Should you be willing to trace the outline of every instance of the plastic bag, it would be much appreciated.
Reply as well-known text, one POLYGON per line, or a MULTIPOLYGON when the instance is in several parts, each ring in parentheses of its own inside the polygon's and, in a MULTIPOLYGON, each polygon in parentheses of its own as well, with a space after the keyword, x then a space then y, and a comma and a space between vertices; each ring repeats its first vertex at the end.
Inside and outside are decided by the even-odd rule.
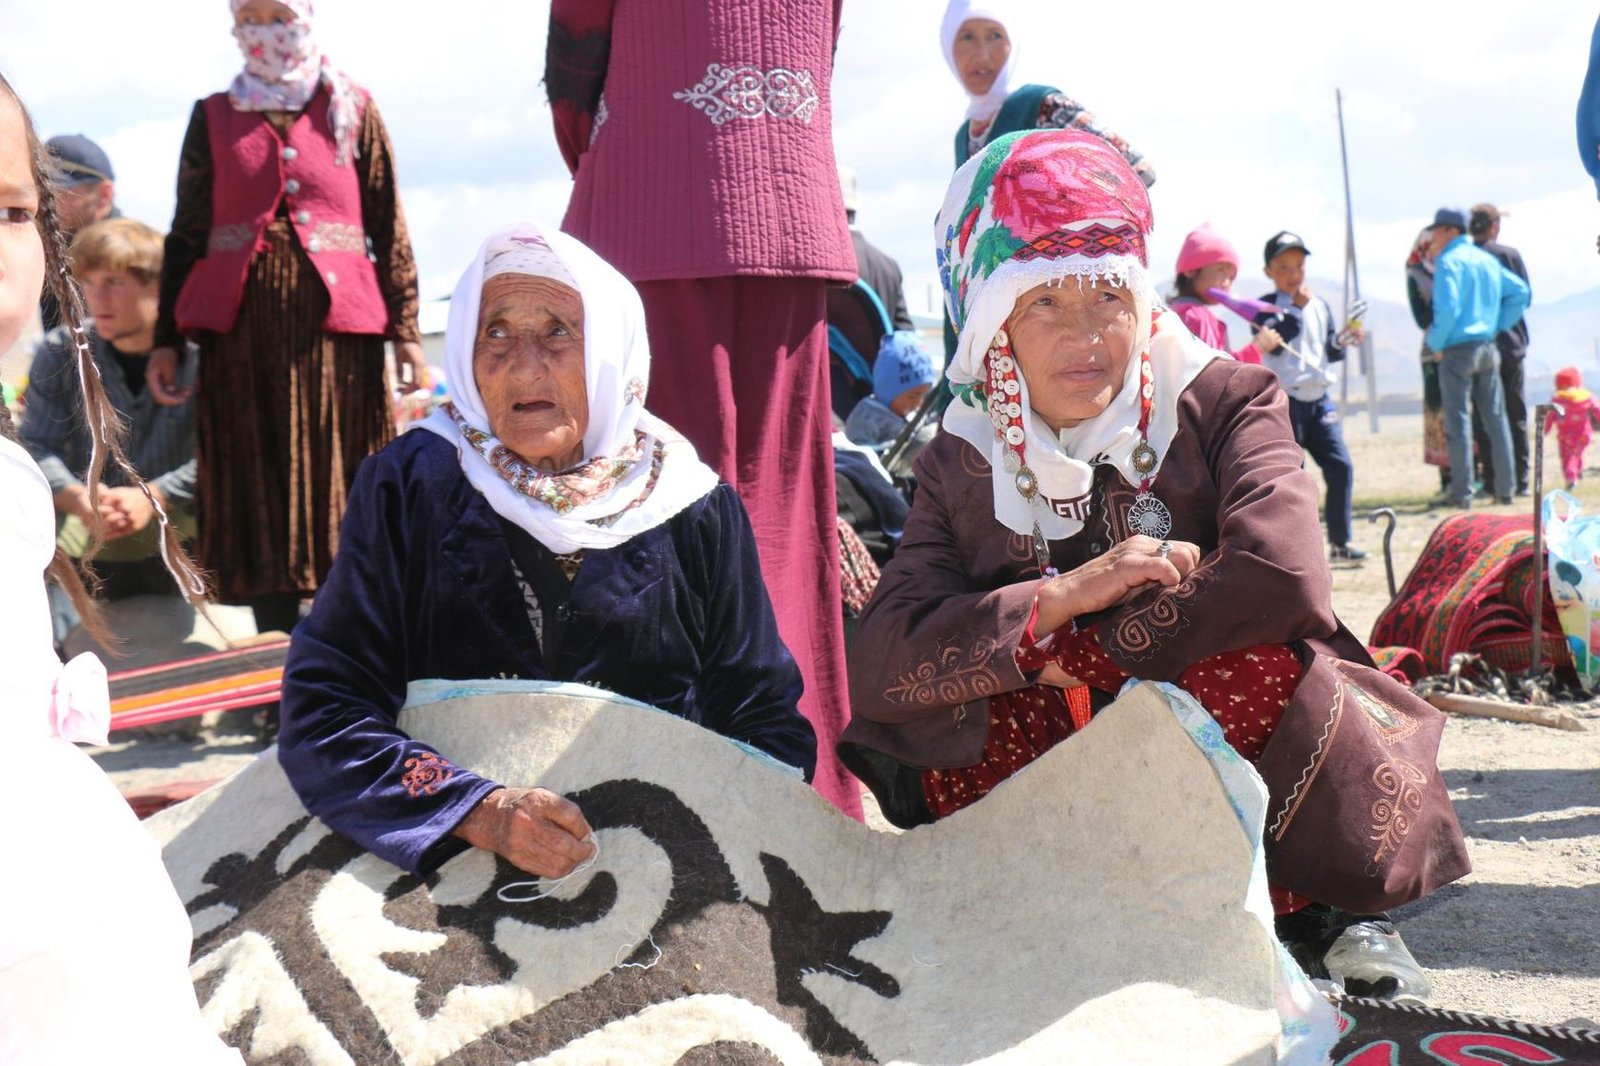
POLYGON ((1586 689, 1593 689, 1600 674, 1600 515, 1586 515, 1580 502, 1570 494, 1558 490, 1547 493, 1543 505, 1544 540, 1547 556, 1547 578, 1562 630, 1565 635, 1577 673, 1586 689))

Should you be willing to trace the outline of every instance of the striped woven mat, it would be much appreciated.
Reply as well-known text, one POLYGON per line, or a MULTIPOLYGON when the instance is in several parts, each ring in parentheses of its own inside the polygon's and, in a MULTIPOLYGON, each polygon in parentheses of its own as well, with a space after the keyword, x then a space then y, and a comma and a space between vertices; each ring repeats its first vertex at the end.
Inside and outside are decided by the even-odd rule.
POLYGON ((274 636, 259 642, 201 656, 111 673, 108 677, 112 704, 112 730, 146 726, 210 712, 262 706, 277 702, 289 643, 287 636, 274 636))

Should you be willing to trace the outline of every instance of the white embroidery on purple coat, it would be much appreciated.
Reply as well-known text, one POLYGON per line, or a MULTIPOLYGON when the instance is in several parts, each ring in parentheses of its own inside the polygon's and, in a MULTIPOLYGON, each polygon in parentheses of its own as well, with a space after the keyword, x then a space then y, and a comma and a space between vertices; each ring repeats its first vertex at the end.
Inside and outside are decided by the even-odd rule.
POLYGON ((764 117, 779 119, 798 119, 808 124, 821 104, 811 71, 777 67, 765 71, 750 65, 729 66, 714 62, 707 65, 706 76, 691 88, 673 93, 673 97, 705 113, 715 126, 720 126, 732 119, 758 119, 764 117))

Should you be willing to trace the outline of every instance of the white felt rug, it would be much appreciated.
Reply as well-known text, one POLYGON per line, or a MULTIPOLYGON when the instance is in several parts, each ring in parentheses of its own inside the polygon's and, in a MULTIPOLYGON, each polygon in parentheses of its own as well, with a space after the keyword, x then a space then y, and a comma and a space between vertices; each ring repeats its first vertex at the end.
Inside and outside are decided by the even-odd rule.
POLYGON ((1258 840, 1266 793, 1200 708, 1174 690, 1137 685, 1086 729, 972 807, 942 822, 899 835, 874 832, 841 816, 792 775, 689 723, 589 689, 521 683, 450 684, 416 689, 401 724, 457 761, 508 784, 538 784, 573 797, 596 829, 602 856, 594 867, 537 902, 501 903, 495 889, 529 877, 485 852, 468 852, 423 881, 364 853, 305 814, 270 753, 220 787, 149 821, 196 927, 194 974, 207 1018, 250 1059, 339 1063, 843 1063, 1321 1063, 1335 1037, 1333 1013, 1285 962, 1272 936, 1258 840))

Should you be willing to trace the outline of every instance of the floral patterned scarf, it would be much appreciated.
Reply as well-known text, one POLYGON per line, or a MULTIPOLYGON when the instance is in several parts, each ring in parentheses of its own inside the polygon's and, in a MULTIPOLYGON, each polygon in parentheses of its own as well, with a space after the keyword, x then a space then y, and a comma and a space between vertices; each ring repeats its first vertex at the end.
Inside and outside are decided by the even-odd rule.
MULTIPOLYGON (((284 0, 285 5, 297 16, 294 22, 262 25, 235 25, 233 32, 246 64, 228 90, 230 103, 235 110, 298 112, 306 107, 319 87, 325 85, 330 93, 329 118, 335 136, 336 162, 341 166, 352 161, 358 153, 356 134, 361 115, 362 95, 348 77, 332 66, 317 46, 313 31, 313 0, 284 0)), ((244 0, 231 0, 231 7, 236 15, 244 0)))
POLYGON ((1134 487, 1154 477, 1177 429, 1177 400, 1184 387, 1218 354, 1196 340, 1174 315, 1158 307, 1147 269, 1147 238, 1154 224, 1144 185, 1116 149, 1097 136, 1073 129, 1019 132, 998 139, 956 172, 935 225, 936 254, 948 313, 960 335, 947 373, 956 397, 943 418, 944 428, 970 443, 991 462, 997 520, 1016 533, 1055 541, 1075 535, 1088 517, 1095 466, 1111 465, 1134 487), (1129 360, 1122 387, 1103 413, 1055 434, 1033 410, 1005 328, 1019 295, 1042 283, 1109 283, 1131 289, 1138 318, 1136 335, 1145 339, 1129 360), (1141 469, 1137 453, 1142 438, 1156 451, 1155 466, 1141 469), (1148 424, 1141 433, 1141 398, 1148 392, 1152 404, 1148 424))

